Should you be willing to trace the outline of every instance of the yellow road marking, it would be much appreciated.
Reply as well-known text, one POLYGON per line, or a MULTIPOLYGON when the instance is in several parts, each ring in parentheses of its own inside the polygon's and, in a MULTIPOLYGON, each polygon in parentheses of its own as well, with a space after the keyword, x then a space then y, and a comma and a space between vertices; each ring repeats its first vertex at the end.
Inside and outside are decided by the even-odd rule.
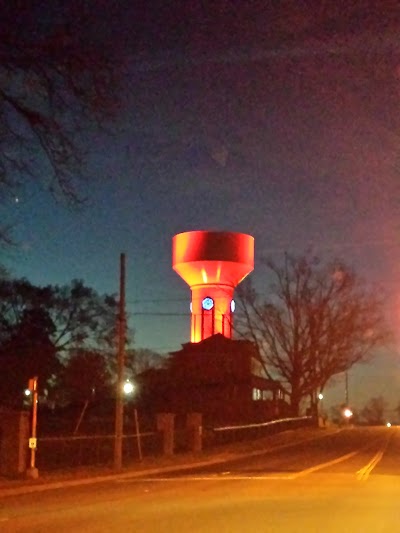
POLYGON ((357 479, 360 480, 367 480, 371 471, 372 471, 375 466, 379 463, 382 458, 383 454, 383 451, 378 451, 368 464, 364 466, 364 467, 357 471, 357 479))
POLYGON ((336 464, 347 460, 354 456, 360 452, 360 450, 357 450, 327 462, 318 464, 314 466, 296 473, 292 475, 292 479, 296 479, 303 476, 307 475, 315 471, 317 471, 336 464))
POLYGON ((356 475, 358 480, 362 481, 366 481, 372 471, 382 458, 385 452, 389 442, 393 434, 392 431, 388 436, 382 447, 372 458, 364 467, 357 471, 356 475))

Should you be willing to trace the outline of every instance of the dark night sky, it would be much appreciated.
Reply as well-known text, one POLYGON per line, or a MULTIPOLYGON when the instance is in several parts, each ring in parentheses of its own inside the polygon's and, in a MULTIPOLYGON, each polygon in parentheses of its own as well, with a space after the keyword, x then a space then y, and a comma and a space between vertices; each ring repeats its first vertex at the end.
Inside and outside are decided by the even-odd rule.
MULTIPOLYGON (((285 250, 300 252, 311 246, 323 258, 338 257, 388 292, 388 314, 395 328, 399 328, 400 192, 399 155, 400 137, 400 49, 394 14, 378 20, 374 14, 336 27, 312 25, 306 11, 290 10, 279 16, 259 8, 256 16, 248 9, 239 14, 226 6, 201 20, 200 3, 188 2, 194 11, 181 18, 161 9, 156 21, 148 14, 127 10, 123 19, 116 17, 107 30, 110 44, 116 26, 127 43, 123 114, 116 118, 119 132, 111 138, 98 134, 93 136, 87 166, 90 179, 86 187, 90 202, 84 210, 72 213, 53 203, 42 191, 27 190, 4 212, 4 219, 14 223, 18 249, 8 253, 7 264, 15 276, 25 276, 36 284, 65 283, 79 277, 100 292, 118 292, 119 252, 127 253, 127 301, 137 345, 165 352, 175 349, 189 339, 189 290, 171 269, 171 239, 175 233, 199 228, 248 232, 255 237, 256 254, 255 283, 263 285, 262 257, 280 258, 285 250), (134 47, 128 37, 130 31, 137 36, 134 47)), ((375 363, 350 372, 350 397, 357 406, 373 395, 384 395, 395 405, 400 399, 400 358, 397 350, 380 356, 375 363)), ((343 379, 338 376, 338 386, 327 391, 328 403, 343 400, 343 379)))

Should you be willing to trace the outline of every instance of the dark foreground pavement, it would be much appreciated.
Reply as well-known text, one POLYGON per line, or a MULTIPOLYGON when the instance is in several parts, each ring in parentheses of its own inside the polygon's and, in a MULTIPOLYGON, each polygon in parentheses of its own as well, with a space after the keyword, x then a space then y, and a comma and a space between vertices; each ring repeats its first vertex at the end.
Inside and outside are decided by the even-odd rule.
POLYGON ((170 457, 146 457, 140 462, 134 462, 117 471, 109 467, 78 468, 49 472, 40 471, 38 479, 19 478, 15 479, 0 478, 0 497, 16 495, 53 489, 98 483, 113 479, 125 479, 173 472, 177 470, 188 470, 199 467, 227 462, 237 458, 261 454, 273 449, 289 447, 296 443, 325 437, 341 430, 334 428, 307 428, 287 431, 255 440, 221 446, 195 454, 181 454, 170 457))
POLYGON ((255 531, 270 533, 380 533, 398 531, 400 520, 400 428, 348 428, 341 430, 298 430, 251 442, 229 446, 194 456, 179 456, 168 459, 147 459, 118 473, 102 470, 64 473, 64 477, 42 475, 40 480, 4 487, 0 504, 0 531, 6 533, 46 533, 50 532, 105 533, 129 531, 145 533, 251 533, 255 531))

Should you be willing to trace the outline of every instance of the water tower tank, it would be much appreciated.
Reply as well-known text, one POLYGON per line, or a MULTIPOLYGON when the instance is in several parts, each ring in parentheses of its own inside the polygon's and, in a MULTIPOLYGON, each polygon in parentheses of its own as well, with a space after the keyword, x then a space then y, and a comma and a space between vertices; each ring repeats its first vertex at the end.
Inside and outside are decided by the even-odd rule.
POLYGON ((229 232, 203 231, 192 231, 178 234, 173 237, 173 255, 172 264, 173 268, 191 288, 191 342, 198 342, 219 332, 228 338, 232 338, 232 319, 235 305, 233 300, 234 288, 254 269, 254 238, 248 234, 229 232))

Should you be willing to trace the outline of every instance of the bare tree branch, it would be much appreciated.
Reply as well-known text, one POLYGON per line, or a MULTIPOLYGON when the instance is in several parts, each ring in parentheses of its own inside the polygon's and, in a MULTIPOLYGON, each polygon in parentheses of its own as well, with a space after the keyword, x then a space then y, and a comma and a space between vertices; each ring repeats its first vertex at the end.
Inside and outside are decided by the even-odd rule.
POLYGON ((121 60, 117 39, 112 46, 106 46, 102 39, 102 20, 99 9, 93 10, 87 2, 71 2, 68 6, 56 7, 46 16, 31 4, 23 6, 18 2, 10 2, 2 11, 0 22, 0 201, 9 196, 16 196, 19 188, 30 182, 34 182, 68 205, 77 205, 86 199, 81 186, 85 177, 84 168, 85 148, 88 130, 95 128, 101 128, 117 109, 118 103, 117 91, 121 60))
POLYGON ((271 261, 266 262, 267 271, 274 277, 267 294, 257 295, 250 282, 243 283, 238 291, 239 301, 236 327, 240 335, 251 340, 257 344, 269 373, 287 384, 286 392, 290 394, 293 412, 297 413, 302 399, 309 395, 315 397, 317 390, 322 390, 332 376, 347 370, 357 363, 368 360, 376 354, 376 350, 389 340, 391 336, 385 322, 383 311, 383 298, 374 290, 370 289, 350 270, 338 263, 322 265, 318 259, 307 254, 301 257, 285 255, 283 265, 278 265, 271 261))

